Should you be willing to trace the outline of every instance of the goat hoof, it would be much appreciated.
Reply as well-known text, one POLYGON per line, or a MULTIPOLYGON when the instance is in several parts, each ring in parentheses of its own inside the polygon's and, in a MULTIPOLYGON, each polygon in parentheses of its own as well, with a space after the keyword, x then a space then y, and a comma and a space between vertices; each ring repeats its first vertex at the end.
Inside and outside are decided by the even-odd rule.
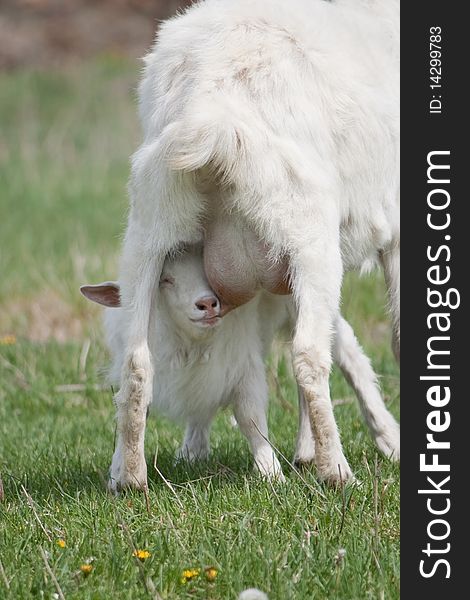
POLYGON ((110 468, 110 472, 108 484, 108 489, 112 494, 117 494, 126 489, 133 489, 143 491, 148 490, 147 477, 147 467, 144 457, 140 457, 136 459, 135 455, 130 456, 128 461, 124 460, 121 452, 116 451, 110 468))
POLYGON ((342 457, 335 460, 328 461, 328 463, 319 464, 317 461, 317 469, 319 478, 324 482, 330 486, 337 487, 347 483, 352 483, 356 481, 352 471, 344 457, 342 457))
POLYGON ((198 462, 203 462, 208 460, 209 456, 209 448, 201 448, 199 447, 195 448, 183 447, 176 452, 174 463, 175 464, 183 463, 194 464, 198 462))
POLYGON ((395 430, 385 432, 377 436, 375 439, 376 444, 381 452, 392 461, 396 462, 400 462, 400 433, 398 425, 395 430))
POLYGON ((272 482, 285 483, 286 479, 282 471, 283 470, 281 470, 274 472, 261 472, 258 468, 254 468, 256 472, 261 475, 262 479, 272 482))
POLYGON ((301 469, 308 468, 315 464, 315 453, 309 452, 296 452, 296 453, 293 459, 293 463, 295 467, 301 469))
POLYGON ((123 492, 127 490, 135 490, 144 492, 148 490, 147 480, 143 481, 137 481, 132 479, 122 480, 118 480, 110 475, 108 482, 108 491, 112 494, 116 496, 123 492))
POLYGON ((280 463, 270 449, 266 452, 260 452, 255 459, 255 468, 264 479, 271 480, 276 480, 280 482, 286 482, 280 463))

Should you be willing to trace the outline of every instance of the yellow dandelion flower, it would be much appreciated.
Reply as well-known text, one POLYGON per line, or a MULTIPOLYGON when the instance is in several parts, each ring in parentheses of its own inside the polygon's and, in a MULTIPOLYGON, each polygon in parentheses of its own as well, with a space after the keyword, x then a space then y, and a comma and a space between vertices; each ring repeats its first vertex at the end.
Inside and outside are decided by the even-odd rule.
POLYGON ((93 566, 90 564, 82 564, 80 567, 80 571, 85 575, 89 575, 92 571, 93 570, 93 566))
POLYGON ((8 334, 1 337, 0 338, 0 345, 4 345, 5 346, 10 345, 14 345, 15 344, 17 340, 15 335, 13 334, 8 334))
POLYGON ((133 555, 135 557, 142 561, 143 561, 150 557, 151 555, 150 551, 137 549, 138 550, 134 550, 133 555))
POLYGON ((56 541, 57 545, 61 548, 65 548, 66 547, 66 543, 64 539, 59 539, 56 541))
POLYGON ((185 584, 186 583, 195 579, 199 576, 200 572, 200 569, 188 569, 183 571, 181 579, 181 583, 185 584))
POLYGON ((214 567, 210 567, 205 569, 205 576, 208 581, 211 582, 215 581, 218 575, 218 571, 214 567))

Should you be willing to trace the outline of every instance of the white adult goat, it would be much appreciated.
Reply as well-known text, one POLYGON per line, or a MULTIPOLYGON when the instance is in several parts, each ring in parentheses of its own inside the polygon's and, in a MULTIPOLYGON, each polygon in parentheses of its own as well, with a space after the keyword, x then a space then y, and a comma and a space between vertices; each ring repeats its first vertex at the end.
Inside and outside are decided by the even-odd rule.
POLYGON ((182 243, 198 243, 206 230, 209 242, 206 271, 213 290, 226 304, 237 305, 253 295, 253 286, 274 287, 265 278, 266 264, 287 265, 297 313, 293 347, 295 377, 307 402, 316 445, 316 463, 319 477, 333 483, 353 477, 343 452, 332 409, 328 383, 331 364, 332 332, 338 327, 340 290, 343 271, 381 260, 385 272, 394 327, 394 349, 399 352, 399 151, 398 0, 341 0, 332 3, 321 0, 206 0, 162 25, 155 46, 147 57, 140 93, 140 112, 145 138, 133 158, 130 187, 131 205, 120 270, 122 304, 131 315, 119 393, 116 397, 118 438, 111 476, 117 486, 146 486, 144 447, 145 414, 152 397, 152 364, 148 341, 149 324, 160 301, 157 284, 166 255, 182 243), (223 248, 227 219, 235 240, 223 254, 225 265, 212 276, 213 250, 223 248), (245 238, 256 242, 255 259, 244 243, 245 238), (247 284, 233 293, 233 281, 247 284))
MULTIPOLYGON (((159 285, 161 298, 149 330, 149 342, 154 373, 153 406, 168 416, 186 423, 186 434, 177 457, 191 461, 208 456, 210 427, 218 409, 231 404, 241 430, 247 437, 258 469, 264 476, 282 478, 281 467, 269 444, 266 411, 268 397, 264 361, 276 331, 292 324, 292 299, 262 291, 247 303, 222 317, 220 304, 205 276, 202 254, 202 245, 188 247, 165 261, 159 285)), ((362 352, 348 324, 341 319, 335 337, 334 356, 341 369, 356 390, 367 421, 378 444, 387 455, 396 452, 398 447, 398 426, 383 405, 376 383, 376 378, 369 362, 362 352)), ((109 380, 118 384, 123 364, 130 314, 120 308, 119 284, 111 281, 93 286, 82 286, 82 293, 91 300, 110 307, 105 314, 106 337, 112 358, 109 380)), ((314 459, 315 447, 305 402, 300 393, 300 414, 295 460, 302 463, 310 462, 314 459)), ((113 461, 119 464, 123 456, 116 454, 113 461)))

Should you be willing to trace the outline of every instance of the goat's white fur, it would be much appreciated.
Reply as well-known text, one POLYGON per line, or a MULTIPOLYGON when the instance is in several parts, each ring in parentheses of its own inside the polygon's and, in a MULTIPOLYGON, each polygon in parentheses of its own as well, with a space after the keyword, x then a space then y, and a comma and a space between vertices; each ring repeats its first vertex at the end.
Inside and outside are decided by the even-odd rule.
POLYGON ((112 461, 118 485, 147 485, 143 450, 145 415, 152 396, 152 365, 148 342, 149 323, 160 300, 156 286, 166 255, 179 244, 201 240, 201 222, 210 216, 213 199, 228 212, 238 212, 250 228, 268 245, 273 260, 288 254, 297 315, 293 346, 295 375, 307 403, 316 444, 316 464, 320 478, 333 482, 353 477, 343 452, 331 405, 328 382, 331 360, 332 334, 338 313, 342 274, 345 269, 362 268, 382 257, 394 323, 394 346, 398 354, 399 326, 397 255, 399 251, 398 98, 398 0, 339 0, 330 3, 319 0, 267 0, 254 3, 247 0, 206 0, 162 25, 154 48, 145 59, 145 73, 140 89, 140 113, 144 131, 144 141, 133 157, 130 187, 131 205, 120 270, 122 302, 131 315, 120 387, 117 397, 119 446, 123 454, 112 461), (217 193, 207 197, 199 183, 201 175, 211 178, 217 193))

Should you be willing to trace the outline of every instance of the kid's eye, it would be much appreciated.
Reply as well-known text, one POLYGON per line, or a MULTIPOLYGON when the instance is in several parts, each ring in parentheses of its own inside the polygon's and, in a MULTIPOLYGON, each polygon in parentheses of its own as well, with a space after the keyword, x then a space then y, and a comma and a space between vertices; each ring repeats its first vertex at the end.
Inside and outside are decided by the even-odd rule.
POLYGON ((173 278, 169 276, 164 276, 160 281, 160 285, 166 284, 168 285, 172 285, 174 284, 174 280, 173 278))

